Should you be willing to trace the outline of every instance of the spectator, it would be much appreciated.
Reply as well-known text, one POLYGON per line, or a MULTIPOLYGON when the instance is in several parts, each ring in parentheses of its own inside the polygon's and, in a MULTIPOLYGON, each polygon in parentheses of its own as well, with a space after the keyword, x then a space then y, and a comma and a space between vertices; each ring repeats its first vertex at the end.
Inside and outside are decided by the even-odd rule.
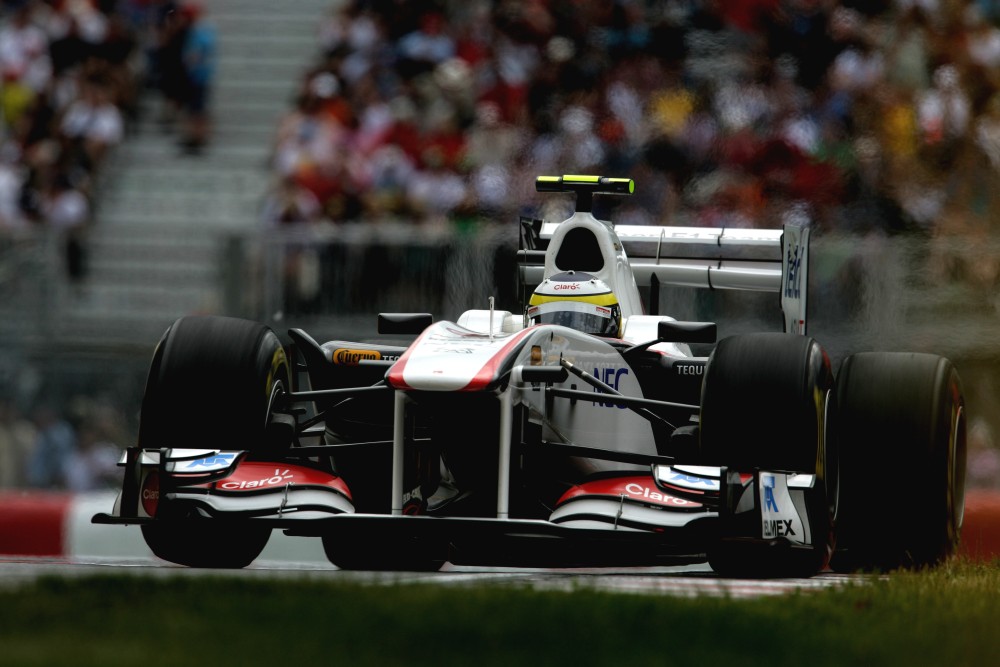
POLYGON ((41 202, 41 209, 45 224, 51 229, 56 232, 63 244, 67 277, 74 283, 79 283, 84 276, 85 264, 85 246, 83 241, 87 226, 90 221, 91 209, 89 200, 85 193, 75 187, 67 173, 58 173, 48 191, 44 193, 41 202))
POLYGON ((204 17, 204 10, 201 5, 188 2, 180 8, 181 19, 186 26, 183 30, 184 36, 181 52, 186 88, 183 98, 184 128, 181 143, 186 152, 190 154, 199 154, 208 142, 210 129, 209 105, 211 89, 215 73, 216 47, 217 38, 215 29, 204 17))
POLYGON ((27 420, 22 417, 15 404, 9 399, 0 399, 0 489, 18 488, 25 486, 25 473, 30 454, 35 441, 35 431, 33 425, 27 420))
POLYGON ((264 206, 264 220, 268 226, 278 226, 301 223, 313 223, 321 220, 323 211, 319 201, 311 191, 299 185, 293 176, 289 175, 282 178, 278 188, 269 193, 264 206))
POLYGON ((73 401, 71 411, 77 424, 77 446, 70 456, 66 470, 66 484, 69 491, 80 492, 120 488, 121 480, 121 470, 117 464, 123 451, 119 443, 122 437, 121 420, 116 411, 104 402, 78 398, 73 401))
POLYGON ((405 78, 410 78, 433 70, 435 66, 453 56, 455 52, 455 44, 453 38, 447 33, 445 17, 438 11, 429 11, 420 16, 420 27, 401 38, 397 47, 400 74, 405 78))
POLYGON ((8 24, 0 28, 0 70, 8 83, 17 81, 35 95, 43 93, 51 81, 52 73, 52 64, 49 55, 49 38, 35 20, 35 4, 30 0, 16 0, 7 4, 14 11, 8 24))
POLYGON ((78 447, 69 458, 66 473, 67 489, 76 493, 99 490, 116 489, 121 486, 121 472, 117 465, 122 449, 114 443, 103 439, 92 425, 84 424, 80 430, 78 447))
POLYGON ((162 95, 163 105, 160 111, 160 123, 166 131, 171 129, 182 111, 187 91, 187 84, 183 58, 183 50, 189 25, 181 15, 178 4, 172 0, 168 0, 161 5, 157 16, 155 46, 152 51, 152 76, 162 95))
POLYGON ((77 445, 76 433, 70 423, 58 414, 52 406, 43 405, 36 408, 33 419, 37 431, 35 440, 27 462, 26 480, 29 487, 44 489, 66 489, 68 467, 77 445))
POLYGON ((20 151, 14 142, 9 141, 0 146, 0 233, 25 229, 28 223, 21 207, 21 193, 24 182, 25 170, 20 163, 20 151))
POLYGON ((71 161, 82 166, 87 172, 92 172, 100 166, 108 151, 122 141, 124 134, 124 123, 121 111, 112 101, 111 91, 106 81, 95 75, 82 81, 80 97, 69 106, 60 124, 60 135, 64 143, 64 151, 71 161))

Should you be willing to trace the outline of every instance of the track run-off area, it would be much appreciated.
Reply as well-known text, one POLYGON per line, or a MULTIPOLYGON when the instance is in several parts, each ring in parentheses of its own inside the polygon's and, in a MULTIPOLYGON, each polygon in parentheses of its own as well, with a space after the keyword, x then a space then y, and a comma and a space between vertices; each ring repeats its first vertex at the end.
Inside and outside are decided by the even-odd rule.
MULTIPOLYGON (((0 494, 0 588, 16 587, 44 576, 82 577, 106 574, 165 577, 229 576, 251 578, 335 580, 375 585, 420 584, 447 586, 485 585, 568 591, 582 589, 627 593, 691 597, 702 596, 749 598, 826 588, 857 580, 854 576, 825 573, 809 578, 755 580, 718 578, 706 564, 660 567, 627 567, 562 569, 483 567, 445 565, 441 571, 429 573, 342 572, 327 561, 319 539, 286 536, 276 530, 260 558, 243 570, 190 569, 162 561, 149 552, 137 527, 97 525, 89 521, 95 513, 108 511, 115 497, 113 492, 76 495, 29 492, 4 492, 0 494)), ((961 554, 979 560, 1000 557, 1000 492, 972 492, 967 499, 961 554)))

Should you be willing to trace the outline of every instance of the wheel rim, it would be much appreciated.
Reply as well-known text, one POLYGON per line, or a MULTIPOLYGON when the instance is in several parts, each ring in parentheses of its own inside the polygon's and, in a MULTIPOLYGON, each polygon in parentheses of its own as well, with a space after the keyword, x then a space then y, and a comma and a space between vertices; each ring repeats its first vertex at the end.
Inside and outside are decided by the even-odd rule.
POLYGON ((965 437, 965 423, 964 406, 959 405, 953 414, 948 461, 948 475, 949 479, 948 494, 949 511, 951 520, 949 527, 949 538, 953 544, 957 542, 964 519, 965 491, 964 469, 965 465, 965 452, 963 446, 960 452, 960 443, 964 445, 965 437))
POLYGON ((828 438, 829 430, 831 403, 833 395, 833 390, 827 390, 825 398, 824 413, 823 445, 824 451, 824 482, 831 519, 835 520, 839 509, 839 497, 840 491, 839 476, 840 458, 837 449, 836 438, 828 438))

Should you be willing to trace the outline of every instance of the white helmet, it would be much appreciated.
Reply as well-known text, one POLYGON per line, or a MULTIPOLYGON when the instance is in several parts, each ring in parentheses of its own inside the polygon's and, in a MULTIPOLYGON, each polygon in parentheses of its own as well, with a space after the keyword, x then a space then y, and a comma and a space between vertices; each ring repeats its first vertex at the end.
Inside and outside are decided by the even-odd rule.
POLYGON ((554 275, 542 282, 532 294, 526 313, 527 324, 557 324, 590 334, 612 337, 620 337, 621 327, 621 313, 617 298, 606 283, 588 273, 570 271, 554 275))

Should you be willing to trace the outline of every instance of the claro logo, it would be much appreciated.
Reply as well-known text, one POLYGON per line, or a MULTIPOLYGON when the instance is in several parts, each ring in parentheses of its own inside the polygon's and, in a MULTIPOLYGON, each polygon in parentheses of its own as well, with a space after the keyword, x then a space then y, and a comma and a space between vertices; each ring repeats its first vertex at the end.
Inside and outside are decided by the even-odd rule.
POLYGON ((574 291, 580 289, 580 285, 577 283, 556 283, 553 288, 554 290, 559 291, 566 290, 570 290, 574 291))
POLYGON ((159 499, 159 482, 157 470, 152 470, 147 474, 142 483, 140 492, 142 509, 149 516, 155 516, 159 499))
POLYGON ((228 490, 251 489, 263 487, 283 485, 286 484, 286 480, 293 478, 295 476, 287 469, 283 471, 275 468, 274 475, 268 478, 263 478, 255 480, 234 480, 226 481, 220 484, 220 488, 228 490))
POLYGON ((342 348, 334 350, 332 357, 332 363, 342 365, 356 365, 362 360, 379 360, 383 358, 379 352, 372 350, 365 350, 342 348))
POLYGON ((663 504, 678 506, 696 506, 697 504, 687 500, 665 494, 634 482, 625 485, 625 491, 629 496, 657 502, 663 504))

